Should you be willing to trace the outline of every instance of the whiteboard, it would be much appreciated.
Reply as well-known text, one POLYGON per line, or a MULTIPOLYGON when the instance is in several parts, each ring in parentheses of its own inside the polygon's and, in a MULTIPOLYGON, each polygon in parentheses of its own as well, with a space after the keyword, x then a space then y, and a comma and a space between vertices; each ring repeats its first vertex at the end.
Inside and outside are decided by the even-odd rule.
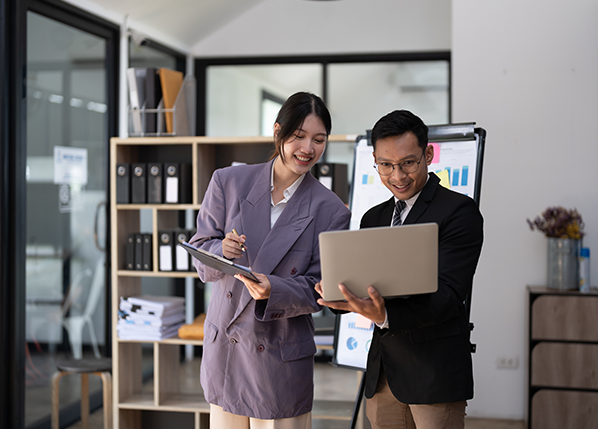
MULTIPOLYGON (((434 157, 427 170, 441 176, 441 183, 446 187, 469 196, 479 204, 484 148, 486 131, 480 128, 474 128, 474 123, 449 125, 429 126, 429 145, 434 146, 434 157)), ((350 226, 351 231, 359 229, 361 219, 368 209, 389 199, 393 195, 384 185, 374 167, 373 148, 365 136, 356 142, 350 205, 352 214, 350 226)), ((356 323, 356 313, 337 315, 334 349, 333 364, 364 371, 367 365, 367 356, 374 328, 373 322, 367 330, 362 323, 356 323)), ((470 302, 467 298, 466 306, 468 313, 470 302)))

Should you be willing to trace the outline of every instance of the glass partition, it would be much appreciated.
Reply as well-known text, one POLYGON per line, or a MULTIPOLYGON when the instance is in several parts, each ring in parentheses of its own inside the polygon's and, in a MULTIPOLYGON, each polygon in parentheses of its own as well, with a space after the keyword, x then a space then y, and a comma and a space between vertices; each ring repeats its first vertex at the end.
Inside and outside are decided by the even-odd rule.
MULTIPOLYGON (((105 312, 104 291, 106 286, 105 265, 107 220, 106 211, 107 179, 107 95, 106 40, 32 12, 27 13, 27 90, 26 245, 26 390, 25 413, 27 426, 48 417, 51 409, 51 377, 58 359, 68 357, 99 356, 105 340, 105 312)), ((80 398, 80 383, 74 378, 64 381, 60 391, 60 404, 67 404, 80 398)), ((89 385, 92 392, 100 389, 100 383, 92 378, 89 385)))
POLYGON ((262 109, 263 93, 268 93, 267 100, 285 100, 294 93, 300 91, 307 91, 322 96, 322 82, 321 78, 323 66, 319 64, 279 64, 275 65, 250 65, 210 66, 207 70, 207 101, 206 136, 245 136, 272 135, 273 121, 267 125, 262 118, 262 112, 271 112, 272 110, 262 109))
MULTIPOLYGON (((403 61, 395 62, 344 63, 328 65, 328 78, 327 82, 328 92, 327 104, 333 117, 333 134, 365 134, 366 130, 371 130, 377 120, 393 110, 406 109, 421 117, 426 124, 446 124, 450 122, 449 107, 449 86, 450 78, 448 61, 403 61)), ((349 180, 351 182, 354 152, 354 145, 349 143, 336 143, 328 146, 326 153, 328 162, 343 163, 348 164, 349 180)))

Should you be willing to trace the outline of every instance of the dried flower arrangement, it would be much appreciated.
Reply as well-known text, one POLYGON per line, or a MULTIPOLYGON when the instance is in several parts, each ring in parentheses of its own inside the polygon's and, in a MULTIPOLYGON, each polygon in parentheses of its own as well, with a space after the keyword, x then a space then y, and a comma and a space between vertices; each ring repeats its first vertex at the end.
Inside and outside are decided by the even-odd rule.
POLYGON ((531 230, 537 229, 545 234, 545 236, 550 237, 576 239, 581 239, 584 234, 584 223, 581 216, 576 209, 568 210, 561 206, 555 207, 548 207, 540 216, 536 217, 533 221, 527 220, 531 230))

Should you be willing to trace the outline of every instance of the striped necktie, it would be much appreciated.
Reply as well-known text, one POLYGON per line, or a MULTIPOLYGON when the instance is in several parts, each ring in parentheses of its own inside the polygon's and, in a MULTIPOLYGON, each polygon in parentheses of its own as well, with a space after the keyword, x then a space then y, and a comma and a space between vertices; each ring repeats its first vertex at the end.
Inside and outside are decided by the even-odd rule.
POLYGON ((393 217, 392 226, 400 226, 402 223, 401 218, 401 214, 404 209, 405 209, 406 205, 405 201, 401 200, 397 200, 393 217))

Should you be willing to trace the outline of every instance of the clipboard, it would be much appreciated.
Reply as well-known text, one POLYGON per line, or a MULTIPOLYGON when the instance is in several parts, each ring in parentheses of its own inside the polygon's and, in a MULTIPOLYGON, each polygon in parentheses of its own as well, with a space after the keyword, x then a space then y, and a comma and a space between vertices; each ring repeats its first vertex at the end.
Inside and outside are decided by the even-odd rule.
POLYGON ((239 274, 244 276, 257 283, 261 283, 248 267, 236 264, 229 260, 201 249, 195 247, 184 241, 177 244, 184 249, 193 257, 205 265, 232 276, 239 274))

